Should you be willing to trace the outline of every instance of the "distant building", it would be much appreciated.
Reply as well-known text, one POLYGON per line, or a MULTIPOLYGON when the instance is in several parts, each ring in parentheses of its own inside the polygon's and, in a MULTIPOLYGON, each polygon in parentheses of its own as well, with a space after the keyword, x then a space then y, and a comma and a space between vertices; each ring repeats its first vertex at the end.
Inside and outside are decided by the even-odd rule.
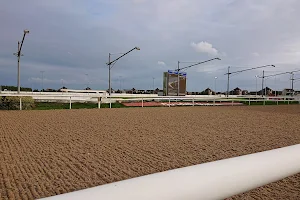
POLYGON ((56 92, 56 90, 49 88, 48 88, 43 91, 45 92, 56 92))
POLYGON ((293 92, 295 92, 291 89, 286 88, 286 90, 285 88, 282 92, 282 95, 286 96, 293 95, 293 92))
POLYGON ((282 95, 282 91, 273 91, 272 94, 272 96, 277 96, 282 95))
POLYGON ((267 87, 265 88, 264 89, 259 91, 258 94, 261 95, 263 94, 264 96, 266 93, 267 96, 271 96, 273 92, 273 90, 271 88, 267 87))
POLYGON ((243 90, 242 93, 242 95, 248 95, 248 90, 243 90))
POLYGON ((209 88, 207 88, 199 94, 203 95, 212 95, 213 91, 209 88))
POLYGON ((233 89, 235 90, 230 91, 230 95, 242 95, 242 90, 241 89, 237 87, 238 88, 233 89))

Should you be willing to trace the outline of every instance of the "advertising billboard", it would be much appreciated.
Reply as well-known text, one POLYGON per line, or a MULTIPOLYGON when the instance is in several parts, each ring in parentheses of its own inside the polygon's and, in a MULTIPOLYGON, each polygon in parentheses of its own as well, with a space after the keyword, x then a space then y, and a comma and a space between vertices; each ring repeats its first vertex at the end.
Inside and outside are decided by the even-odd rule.
MULTIPOLYGON (((163 75, 163 81, 164 95, 167 96, 177 96, 178 88, 178 71, 168 70, 168 72, 164 72, 163 75)), ((186 93, 186 72, 179 72, 179 94, 180 96, 184 96, 186 93)))

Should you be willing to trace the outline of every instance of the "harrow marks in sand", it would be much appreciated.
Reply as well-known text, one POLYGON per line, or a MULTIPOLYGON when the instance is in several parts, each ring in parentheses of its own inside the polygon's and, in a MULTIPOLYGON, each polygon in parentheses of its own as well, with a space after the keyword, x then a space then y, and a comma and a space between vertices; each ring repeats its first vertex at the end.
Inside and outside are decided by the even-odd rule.
MULTIPOLYGON (((114 109, 35 111, 0 111, 0 199, 32 199, 50 196, 157 172, 252 153, 295 144, 300 143, 300 133, 299 126, 300 106, 274 106, 262 107, 186 107, 174 108, 114 109)), ((300 176, 296 175, 283 180, 234 197, 232 199, 300 199, 300 176)))

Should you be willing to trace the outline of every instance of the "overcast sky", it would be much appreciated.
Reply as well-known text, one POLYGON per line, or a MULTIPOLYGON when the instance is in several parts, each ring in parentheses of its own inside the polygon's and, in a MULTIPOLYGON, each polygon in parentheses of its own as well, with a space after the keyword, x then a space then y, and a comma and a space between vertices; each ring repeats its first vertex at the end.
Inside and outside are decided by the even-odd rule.
MULTIPOLYGON (((17 49, 17 41, 22 39, 24 29, 29 29, 30 33, 26 37, 22 51, 24 55, 21 59, 21 86, 41 89, 42 70, 44 72, 44 88, 59 88, 64 84, 67 88, 83 89, 88 83, 92 89, 108 89, 108 68, 105 64, 108 60, 108 53, 125 53, 136 46, 140 47, 141 51, 134 51, 118 61, 112 69, 112 89, 121 88, 152 89, 153 79, 156 87, 162 88, 162 81, 163 71, 177 68, 177 61, 197 62, 217 57, 223 59, 194 67, 187 70, 187 91, 201 91, 208 87, 214 89, 214 77, 218 77, 217 82, 217 91, 226 91, 226 70, 229 65, 232 71, 272 64, 277 68, 265 68, 267 75, 300 69, 300 0, 294 0, 178 0, 47 0, 1 0, 0 5, 0 85, 17 85, 17 59, 13 54, 17 49)), ((243 89, 255 90, 256 83, 255 75, 262 75, 261 69, 232 76, 230 83, 232 89, 238 86, 243 89)), ((272 88, 282 89, 290 87, 289 74, 267 79, 267 85, 272 88)), ((300 90, 300 81, 294 85, 300 90)), ((300 79, 300 72, 294 76, 300 79)), ((259 78, 259 89, 262 83, 259 78)), ((112 55, 113 59, 120 55, 112 55)), ((183 63, 181 67, 188 65, 183 63)))

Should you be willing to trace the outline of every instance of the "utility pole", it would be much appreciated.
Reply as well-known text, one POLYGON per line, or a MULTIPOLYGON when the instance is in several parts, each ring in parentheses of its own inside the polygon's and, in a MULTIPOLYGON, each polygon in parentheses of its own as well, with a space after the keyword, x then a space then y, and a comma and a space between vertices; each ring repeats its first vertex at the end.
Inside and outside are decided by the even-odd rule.
POLYGON ((264 74, 264 70, 263 70, 262 83, 262 88, 261 93, 262 91, 262 98, 264 96, 263 92, 264 90, 263 86, 264 88, 264 78, 265 78, 264 74))
POLYGON ((291 76, 291 85, 292 93, 292 97, 294 94, 294 79, 295 81, 294 77, 294 73, 292 71, 291 76))
MULTIPOLYGON (((111 94, 111 64, 108 65, 109 69, 109 97, 111 94)), ((109 53, 109 58, 108 63, 111 63, 111 53, 109 53)))
POLYGON ((122 76, 119 76, 119 87, 120 89, 118 90, 122 91, 122 85, 121 80, 122 82, 122 76))
MULTIPOLYGON (((214 58, 212 59, 211 59, 204 61, 195 63, 197 62, 193 62, 194 64, 181 68, 180 68, 180 61, 178 61, 178 65, 177 69, 174 70, 177 71, 177 96, 179 96, 180 92, 180 71, 191 67, 199 65, 205 63, 215 60, 222 60, 219 58, 214 58)), ((192 63, 190 62, 181 62, 182 63, 192 63)), ((183 92, 186 93, 186 91, 183 92)))
POLYGON ((87 82, 87 86, 86 89, 89 88, 89 78, 88 74, 84 74, 86 75, 87 82))
POLYGON ((254 76, 256 77, 256 97, 257 95, 257 81, 258 75, 254 76))
POLYGON ((108 63, 105 63, 108 65, 109 69, 109 97, 111 94, 111 70, 113 66, 116 62, 117 61, 121 58, 128 54, 134 50, 140 50, 140 48, 139 47, 135 47, 129 51, 125 53, 121 53, 123 54, 116 59, 112 61, 111 60, 111 55, 113 54, 109 53, 109 59, 108 63))
POLYGON ((276 75, 275 76, 275 96, 277 96, 277 88, 276 75))
POLYGON ((214 77, 215 81, 214 82, 214 86, 215 88, 214 87, 215 93, 216 96, 217 94, 217 78, 219 77, 214 77))
POLYGON ((17 92, 19 95, 20 91, 20 57, 24 55, 21 52, 23 44, 26 34, 30 33, 28 32, 30 31, 25 29, 24 32, 23 38, 20 44, 19 40, 18 43, 18 50, 17 52, 12 55, 14 55, 18 57, 18 69, 17 72, 18 70, 17 74, 18 72, 17 80, 18 78, 17 83, 18 90, 17 92))
POLYGON ((44 93, 44 72, 46 71, 40 71, 42 74, 42 90, 44 93))
POLYGON ((17 54, 18 60, 17 67, 18 73, 17 71, 18 75, 18 79, 17 83, 18 89, 18 95, 20 92, 20 56, 21 56, 19 52, 20 50, 20 43, 18 40, 18 56, 17 54))
POLYGON ((155 84, 155 78, 153 76, 152 80, 153 78, 153 95, 155 92, 154 91, 155 89, 154 84, 155 86, 154 82, 155 84))
POLYGON ((178 65, 177 74, 178 72, 177 77, 177 96, 181 95, 180 94, 180 69, 179 64, 180 66, 180 61, 178 61, 178 65))
POLYGON ((228 66, 228 71, 227 76, 228 74, 227 81, 227 97, 229 97, 229 87, 230 73, 231 75, 230 70, 230 66, 228 66))

